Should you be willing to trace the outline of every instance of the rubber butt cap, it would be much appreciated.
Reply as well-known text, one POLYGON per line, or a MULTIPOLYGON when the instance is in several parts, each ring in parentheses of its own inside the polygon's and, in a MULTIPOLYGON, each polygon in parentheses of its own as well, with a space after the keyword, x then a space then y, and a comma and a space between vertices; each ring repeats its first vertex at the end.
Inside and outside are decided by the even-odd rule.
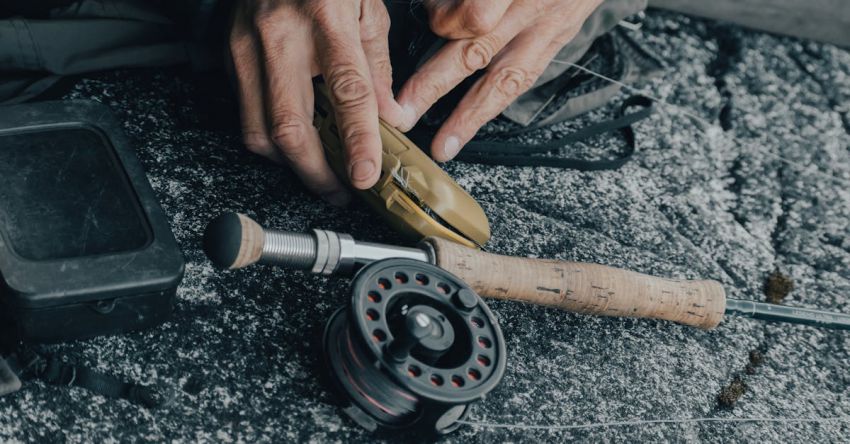
POLYGON ((225 213, 212 220, 206 227, 203 237, 203 250, 212 263, 218 267, 223 268, 231 268, 235 263, 239 256, 242 240, 242 225, 238 213, 225 213))

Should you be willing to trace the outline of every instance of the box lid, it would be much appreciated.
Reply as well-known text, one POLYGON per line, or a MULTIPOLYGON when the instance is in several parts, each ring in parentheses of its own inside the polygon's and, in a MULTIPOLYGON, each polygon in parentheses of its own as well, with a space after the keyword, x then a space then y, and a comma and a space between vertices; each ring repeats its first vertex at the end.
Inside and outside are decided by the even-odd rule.
POLYGON ((183 257, 141 165, 114 117, 105 105, 89 101, 61 101, 0 107, 0 274, 3 286, 0 293, 11 305, 23 308, 38 308, 88 302, 172 289, 178 285, 184 273, 183 257))

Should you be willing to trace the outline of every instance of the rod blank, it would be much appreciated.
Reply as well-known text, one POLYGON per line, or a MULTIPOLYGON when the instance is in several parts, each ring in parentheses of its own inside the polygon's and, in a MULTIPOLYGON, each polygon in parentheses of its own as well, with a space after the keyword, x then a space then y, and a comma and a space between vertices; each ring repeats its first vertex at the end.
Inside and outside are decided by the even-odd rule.
POLYGON ((765 321, 790 323, 814 326, 824 328, 850 330, 850 315, 811 309, 734 299, 728 299, 725 312, 727 314, 742 316, 765 321))

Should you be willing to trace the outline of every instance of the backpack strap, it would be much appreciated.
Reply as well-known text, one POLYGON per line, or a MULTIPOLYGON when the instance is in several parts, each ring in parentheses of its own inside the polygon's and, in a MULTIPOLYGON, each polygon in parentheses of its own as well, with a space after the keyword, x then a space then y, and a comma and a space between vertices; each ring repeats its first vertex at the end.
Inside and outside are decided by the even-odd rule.
POLYGON ((31 349, 23 347, 9 359, 10 368, 21 377, 39 379, 51 385, 70 386, 83 388, 100 395, 112 398, 123 399, 139 404, 148 408, 154 408, 159 405, 154 392, 151 388, 122 381, 112 376, 103 374, 82 366, 66 363, 58 355, 43 355, 31 349))
MULTIPOLYGON (((653 102, 645 96, 633 96, 624 101, 616 118, 593 124, 560 138, 546 143, 534 144, 511 143, 491 141, 470 141, 454 159, 464 162, 492 165, 513 166, 539 166, 586 171, 615 170, 626 164, 636 151, 636 138, 632 125, 649 117, 653 111, 653 102), (550 154, 559 150, 568 144, 573 143, 598 135, 616 130, 621 131, 626 141, 626 151, 616 158, 601 160, 586 160, 573 158, 530 156, 534 154, 550 154), (628 112, 632 107, 641 107, 638 111, 628 112)), ((422 132, 416 132, 410 135, 413 140, 420 142, 426 139, 430 142, 431 137, 426 138, 422 132)), ((427 147, 430 143, 419 145, 427 147)))

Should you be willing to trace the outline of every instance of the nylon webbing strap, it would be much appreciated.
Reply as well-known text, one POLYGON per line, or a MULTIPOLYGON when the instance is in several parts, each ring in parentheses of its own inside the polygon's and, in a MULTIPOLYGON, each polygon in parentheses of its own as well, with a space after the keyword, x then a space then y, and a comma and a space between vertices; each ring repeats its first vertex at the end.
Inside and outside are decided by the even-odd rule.
MULTIPOLYGON (((539 166, 588 171, 611 170, 617 169, 629 161, 636 151, 636 138, 632 125, 650 116, 653 111, 653 103, 649 98, 642 96, 633 96, 623 102, 617 117, 611 120, 593 124, 553 141, 540 144, 528 144, 487 141, 470 141, 455 158, 459 161, 491 165, 514 166, 539 166), (556 157, 532 156, 534 154, 551 154, 570 144, 598 135, 604 134, 618 129, 624 136, 626 143, 626 151, 621 155, 612 159, 596 160, 556 157), (628 112, 633 107, 640 107, 638 111, 628 112)), ((426 137, 421 133, 415 133, 410 136, 420 143, 426 137)), ((430 146, 429 142, 419 146, 430 146)))
POLYGON ((63 362, 60 358, 54 355, 43 356, 30 349, 22 349, 10 358, 11 368, 22 378, 38 378, 49 384, 63 386, 70 386, 83 388, 107 397, 123 399, 151 408, 157 407, 158 403, 150 388, 124 382, 114 377, 97 372, 88 368, 63 362))

